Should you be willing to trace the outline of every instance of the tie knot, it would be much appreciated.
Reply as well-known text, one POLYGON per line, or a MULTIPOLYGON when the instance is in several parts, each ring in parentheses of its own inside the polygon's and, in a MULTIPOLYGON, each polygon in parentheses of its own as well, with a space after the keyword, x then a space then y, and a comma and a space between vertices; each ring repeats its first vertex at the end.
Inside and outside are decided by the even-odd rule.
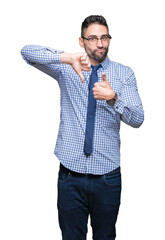
POLYGON ((101 66, 103 65, 99 64, 95 66, 91 65, 92 69, 92 71, 96 72, 100 67, 103 67, 101 66))

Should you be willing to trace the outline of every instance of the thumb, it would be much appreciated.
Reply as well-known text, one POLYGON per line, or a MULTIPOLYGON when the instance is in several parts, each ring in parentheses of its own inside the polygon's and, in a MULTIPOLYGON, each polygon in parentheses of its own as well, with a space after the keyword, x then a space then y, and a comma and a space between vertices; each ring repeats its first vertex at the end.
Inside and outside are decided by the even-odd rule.
POLYGON ((82 83, 84 82, 85 78, 82 72, 79 72, 79 75, 81 79, 82 83))
POLYGON ((102 80, 104 81, 108 81, 104 72, 102 75, 102 80))

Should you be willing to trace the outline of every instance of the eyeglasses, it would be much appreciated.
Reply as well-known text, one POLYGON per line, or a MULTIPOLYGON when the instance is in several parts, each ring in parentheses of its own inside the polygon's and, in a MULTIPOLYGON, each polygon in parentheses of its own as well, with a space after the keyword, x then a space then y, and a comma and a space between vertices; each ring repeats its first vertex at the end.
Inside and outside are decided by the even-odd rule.
POLYGON ((97 43, 99 39, 100 41, 101 39, 102 44, 104 42, 106 42, 110 39, 112 38, 109 34, 107 35, 103 35, 99 38, 96 36, 90 36, 87 38, 83 36, 82 38, 90 42, 91 43, 97 43))

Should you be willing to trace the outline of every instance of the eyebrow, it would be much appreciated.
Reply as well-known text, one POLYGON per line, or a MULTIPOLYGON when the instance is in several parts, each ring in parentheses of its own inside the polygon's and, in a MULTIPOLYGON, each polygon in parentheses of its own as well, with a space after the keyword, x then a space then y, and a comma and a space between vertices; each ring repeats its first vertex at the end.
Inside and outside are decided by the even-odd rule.
MULTIPOLYGON (((90 37, 94 37, 97 38, 99 36, 95 35, 89 35, 88 38, 90 37)), ((108 35, 110 34, 104 34, 99 37, 109 36, 108 35)))

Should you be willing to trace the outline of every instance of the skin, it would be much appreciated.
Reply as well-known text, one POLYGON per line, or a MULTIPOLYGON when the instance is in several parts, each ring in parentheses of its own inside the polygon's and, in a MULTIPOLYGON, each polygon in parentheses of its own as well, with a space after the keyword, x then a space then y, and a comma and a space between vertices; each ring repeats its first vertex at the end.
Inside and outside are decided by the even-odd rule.
MULTIPOLYGON (((107 56, 108 49, 110 44, 110 39, 106 42, 102 43, 102 42, 100 39, 96 44, 92 44, 88 41, 82 38, 79 38, 79 43, 82 48, 84 48, 90 60, 91 64, 95 66, 103 61, 104 61, 107 56)), ((86 30, 83 36, 87 38, 94 35, 98 37, 100 37, 103 35, 108 35, 108 29, 103 25, 95 24, 91 24, 86 30)))
MULTIPOLYGON (((92 44, 88 41, 82 38, 79 38, 79 43, 81 47, 85 49, 85 53, 77 53, 73 54, 67 53, 61 53, 61 61, 64 63, 70 64, 75 71, 80 77, 83 83, 85 79, 84 78, 82 71, 90 71, 91 67, 91 64, 95 66, 96 65, 104 61, 107 56, 108 50, 110 43, 110 39, 106 42, 102 43, 102 41, 98 40, 96 44, 92 44)), ((98 100, 108 100, 114 98, 115 94, 115 93, 112 88, 106 77, 105 73, 103 73, 102 76, 102 82, 98 82, 94 84, 94 88, 91 90, 93 90, 94 98, 98 100)), ((84 37, 88 38, 89 36, 94 35, 100 38, 102 35, 106 35, 108 34, 108 30, 104 25, 96 24, 90 24, 88 28, 86 29, 84 33, 84 37)))

